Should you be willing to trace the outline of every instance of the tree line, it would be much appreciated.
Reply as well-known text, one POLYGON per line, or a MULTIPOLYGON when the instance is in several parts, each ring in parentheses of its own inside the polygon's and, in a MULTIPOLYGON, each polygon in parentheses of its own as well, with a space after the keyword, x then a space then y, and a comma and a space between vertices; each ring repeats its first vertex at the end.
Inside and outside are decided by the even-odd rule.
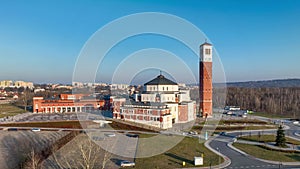
MULTIPOLYGON (((255 88, 237 87, 214 87, 213 90, 213 107, 223 108, 227 105, 232 106, 239 106, 245 110, 251 110, 255 112, 263 112, 275 115, 280 115, 287 116, 293 118, 300 118, 300 87, 281 87, 283 88, 275 87, 259 87, 255 88)), ((199 103, 199 92, 197 88, 196 89, 192 89, 191 94, 191 98, 199 103)))
POLYGON ((243 109, 250 110, 257 112, 265 112, 271 114, 280 115, 284 115, 295 118, 299 117, 300 113, 300 87, 274 88, 271 87, 267 88, 255 88, 233 87, 228 87, 226 93, 228 93, 224 96, 225 90, 224 88, 214 88, 214 95, 213 99, 215 106, 222 105, 225 101, 225 105, 239 106, 243 109), (224 101, 224 97, 226 100, 224 101))

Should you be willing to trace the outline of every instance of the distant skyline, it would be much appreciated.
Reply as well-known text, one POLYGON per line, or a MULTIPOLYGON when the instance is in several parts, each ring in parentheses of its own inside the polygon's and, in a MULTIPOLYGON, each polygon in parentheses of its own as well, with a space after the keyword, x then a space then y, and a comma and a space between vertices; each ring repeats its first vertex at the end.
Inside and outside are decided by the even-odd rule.
MULTIPOLYGON (((76 59, 87 40, 99 29, 106 24, 114 20, 127 15, 143 12, 160 12, 175 15, 189 21, 204 32, 217 51, 223 64, 227 82, 267 80, 277 79, 300 78, 300 24, 299 20, 300 16, 300 1, 296 0, 255 0, 241 1, 237 0, 217 1, 201 1, 197 0, 185 1, 178 0, 166 1, 152 1, 148 0, 138 1, 129 0, 109 1, 92 1, 52 0, 40 1, 36 0, 24 1, 19 0, 13 1, 5 0, 0 2, 0 80, 18 80, 31 81, 35 83, 71 83, 76 59)), ((170 38, 154 35, 144 35, 130 38, 120 43, 110 51, 109 56, 104 62, 106 66, 100 68, 96 78, 97 82, 109 82, 109 77, 112 73, 112 67, 117 66, 116 62, 120 62, 125 57, 133 52, 146 48, 159 48, 174 53, 184 60, 194 73, 198 74, 197 59, 188 59, 192 54, 184 45, 170 38)), ((146 70, 147 77, 139 73, 134 82, 143 84, 145 79, 156 77, 159 70, 146 70)), ((199 45, 203 42, 199 39, 199 45)))

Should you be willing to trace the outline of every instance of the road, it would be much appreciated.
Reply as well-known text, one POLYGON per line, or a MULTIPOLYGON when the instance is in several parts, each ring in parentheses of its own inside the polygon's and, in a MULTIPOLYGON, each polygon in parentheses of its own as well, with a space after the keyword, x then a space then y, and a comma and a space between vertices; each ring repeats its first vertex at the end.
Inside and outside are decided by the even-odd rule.
MULTIPOLYGON (((262 168, 266 169, 287 168, 300 168, 300 162, 299 165, 287 166, 289 165, 283 165, 279 162, 276 164, 261 161, 251 156, 246 155, 236 151, 229 147, 228 144, 232 143, 233 142, 233 138, 238 136, 241 135, 248 135, 251 133, 252 135, 256 135, 260 132, 262 134, 272 134, 276 133, 276 130, 259 130, 255 131, 247 131, 231 132, 229 133, 225 136, 218 136, 209 143, 210 147, 211 147, 215 150, 226 156, 231 160, 231 164, 225 168, 230 169, 238 169, 242 168, 249 169, 254 169, 262 168)), ((287 121, 287 122, 283 123, 289 128, 286 130, 286 135, 300 140, 300 136, 296 133, 300 132, 300 127, 295 125, 292 123, 287 121)), ((269 119, 263 118, 266 120, 271 120, 269 119)))
POLYGON ((231 137, 223 136, 218 136, 217 138, 213 140, 210 144, 211 147, 222 154, 223 154, 229 158, 230 158, 231 162, 231 164, 227 167, 225 167, 229 169, 238 168, 245 168, 249 169, 254 168, 256 169, 261 168, 268 168, 270 169, 279 168, 279 165, 271 164, 260 161, 253 158, 249 156, 242 155, 242 154, 234 150, 227 146, 228 143, 233 141, 231 137))

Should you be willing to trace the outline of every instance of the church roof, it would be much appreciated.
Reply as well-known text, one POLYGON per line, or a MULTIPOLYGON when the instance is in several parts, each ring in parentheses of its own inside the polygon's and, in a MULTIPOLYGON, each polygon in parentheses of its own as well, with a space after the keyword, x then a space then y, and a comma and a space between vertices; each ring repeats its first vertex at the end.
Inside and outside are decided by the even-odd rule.
POLYGON ((145 85, 178 85, 178 84, 166 78, 162 75, 157 76, 155 79, 154 79, 144 84, 145 85))

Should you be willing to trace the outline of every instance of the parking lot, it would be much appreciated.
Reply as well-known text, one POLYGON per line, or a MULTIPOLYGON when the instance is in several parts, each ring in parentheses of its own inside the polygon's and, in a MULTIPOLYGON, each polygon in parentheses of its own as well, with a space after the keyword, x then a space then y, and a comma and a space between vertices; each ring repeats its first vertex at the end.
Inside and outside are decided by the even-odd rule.
POLYGON ((31 112, 27 113, 19 114, 19 115, 6 118, 2 118, 1 117, 0 122, 33 122, 38 121, 36 122, 43 121, 56 121, 75 120, 100 120, 105 118, 101 115, 94 114, 90 113, 50 113, 52 114, 42 113, 37 114, 35 113, 29 113, 31 112))

